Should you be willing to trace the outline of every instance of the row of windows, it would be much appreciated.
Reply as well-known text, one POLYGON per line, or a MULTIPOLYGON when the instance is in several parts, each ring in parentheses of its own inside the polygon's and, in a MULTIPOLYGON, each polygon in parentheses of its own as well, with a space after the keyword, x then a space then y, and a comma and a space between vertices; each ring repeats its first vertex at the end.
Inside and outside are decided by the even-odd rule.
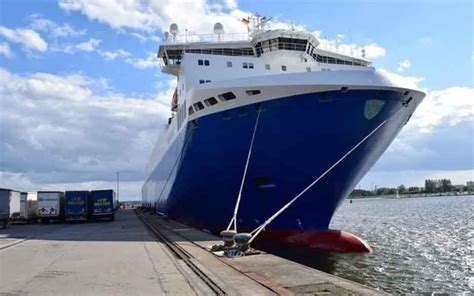
MULTIPOLYGON (((254 69, 254 65, 253 63, 245 62, 241 64, 244 69, 254 69)), ((203 79, 199 80, 200 85, 201 84, 208 83, 212 82, 209 80, 202 80, 203 79)), ((232 66, 233 68, 233 64, 231 61, 227 61, 227 67, 231 68, 232 66)), ((265 69, 267 70, 271 70, 271 65, 269 64, 265 64, 265 69)), ((287 66, 285 65, 281 65, 281 70, 283 71, 287 71, 287 66)), ((306 67, 306 71, 309 72, 311 72, 311 67, 306 67)), ((199 64, 199 61, 203 61, 202 60, 198 60, 198 62, 199 64)), ((325 70, 327 69, 323 69, 323 71, 325 70)))
POLYGON ((200 81, 199 79, 199 84, 209 83, 212 81, 210 80, 205 80, 201 79, 200 81))
MULTIPOLYGON (((188 110, 188 114, 191 115, 201 110, 205 109, 205 104, 207 108, 208 107, 218 104, 218 100, 214 97, 213 97, 208 98, 203 100, 204 104, 200 101, 195 103, 191 106, 189 106, 188 110)), ((217 97, 223 102, 231 100, 236 99, 235 93, 231 92, 227 92, 225 93, 219 94, 217 97)), ((246 94, 250 96, 259 94, 262 92, 259 90, 246 90, 246 94)))

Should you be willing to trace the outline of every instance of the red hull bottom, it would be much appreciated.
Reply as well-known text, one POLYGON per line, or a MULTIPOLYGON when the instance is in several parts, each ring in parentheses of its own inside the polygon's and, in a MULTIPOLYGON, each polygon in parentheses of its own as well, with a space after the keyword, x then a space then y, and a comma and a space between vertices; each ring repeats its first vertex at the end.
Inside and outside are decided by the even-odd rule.
POLYGON ((335 230, 327 230, 323 231, 310 231, 306 232, 286 231, 266 231, 262 233, 262 239, 266 241, 273 241, 276 243, 287 245, 295 245, 295 246, 324 251, 344 253, 368 253, 372 252, 372 248, 363 240, 355 235, 345 231, 335 230))

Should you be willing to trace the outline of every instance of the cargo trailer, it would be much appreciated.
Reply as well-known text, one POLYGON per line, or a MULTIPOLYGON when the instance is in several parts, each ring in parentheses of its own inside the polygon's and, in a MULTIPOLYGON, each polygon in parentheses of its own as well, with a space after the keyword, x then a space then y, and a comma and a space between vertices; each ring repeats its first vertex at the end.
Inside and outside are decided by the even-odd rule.
MULTIPOLYGON (((37 218, 37 192, 20 192, 18 200, 15 196, 15 203, 18 203, 19 201, 19 210, 11 213, 10 216, 10 222, 23 222, 28 224, 32 222, 36 222, 37 218)), ((15 209, 18 208, 15 204, 15 209)))
POLYGON ((86 221, 88 218, 88 207, 89 191, 65 191, 65 221, 86 221))
POLYGON ((7 225, 8 225, 8 223, 10 215, 10 192, 13 190, 0 188, 0 223, 4 229, 7 225))
POLYGON ((115 217, 115 211, 117 202, 115 192, 112 190, 94 190, 96 191, 91 191, 90 196, 90 215, 91 219, 96 219, 107 218, 113 221, 115 217))
POLYGON ((37 215, 39 219, 40 219, 42 223, 47 223, 51 221, 58 221, 62 222, 64 219, 64 207, 65 201, 63 192, 55 191, 39 191, 37 196, 38 200, 38 208, 37 215))

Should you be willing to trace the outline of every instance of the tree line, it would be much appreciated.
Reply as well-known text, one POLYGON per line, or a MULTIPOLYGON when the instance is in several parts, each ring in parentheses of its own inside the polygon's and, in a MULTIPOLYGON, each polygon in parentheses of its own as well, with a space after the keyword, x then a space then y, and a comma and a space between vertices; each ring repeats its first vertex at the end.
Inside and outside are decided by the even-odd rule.
MULTIPOLYGON (((450 179, 425 179, 425 187, 418 187, 414 186, 410 187, 407 187, 403 184, 399 186, 394 188, 389 187, 385 187, 375 188, 374 190, 354 189, 349 196, 353 198, 364 197, 376 196, 391 195, 401 194, 419 194, 426 193, 426 194, 451 192, 455 189, 452 184, 450 179)), ((469 191, 469 187, 464 185, 462 191, 469 191)))

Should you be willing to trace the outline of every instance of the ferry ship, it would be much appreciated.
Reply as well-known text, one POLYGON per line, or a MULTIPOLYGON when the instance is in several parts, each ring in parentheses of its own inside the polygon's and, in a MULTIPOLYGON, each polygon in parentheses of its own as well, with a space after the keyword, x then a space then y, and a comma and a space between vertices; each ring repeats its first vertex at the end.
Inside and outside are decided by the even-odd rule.
POLYGON ((424 97, 424 93, 392 81, 374 68, 364 54, 349 55, 322 47, 317 38, 309 32, 283 29, 267 30, 265 17, 253 16, 247 20, 249 31, 245 36, 226 34, 220 22, 214 25, 214 34, 195 36, 180 36, 177 24, 172 24, 159 48, 157 56, 163 72, 177 77, 177 86, 171 101, 171 114, 166 129, 153 150, 146 172, 147 177, 142 188, 143 206, 182 223, 217 234, 226 229, 233 223, 239 232, 247 232, 264 227, 256 241, 299 246, 338 252, 369 252, 371 247, 356 235, 340 230, 329 229, 331 218, 336 210, 400 132, 424 97))

